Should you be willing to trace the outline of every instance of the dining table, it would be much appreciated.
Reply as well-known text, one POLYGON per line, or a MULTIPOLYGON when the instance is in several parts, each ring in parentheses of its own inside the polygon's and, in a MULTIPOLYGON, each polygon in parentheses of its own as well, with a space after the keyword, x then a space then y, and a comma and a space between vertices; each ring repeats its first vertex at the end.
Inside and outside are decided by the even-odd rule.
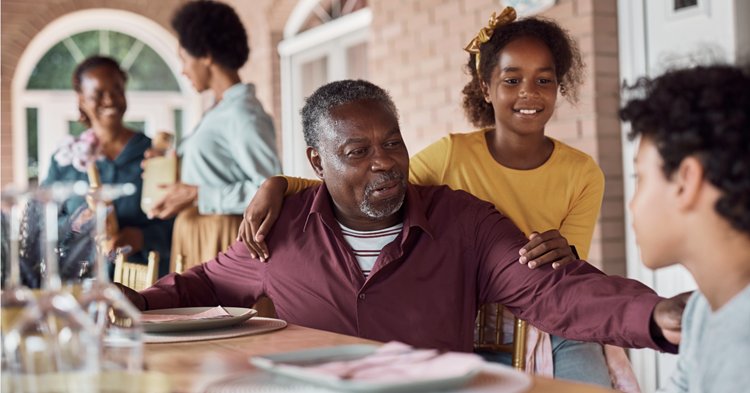
MULTIPOLYGON (((169 343, 145 343, 144 360, 146 371, 164 374, 169 381, 170 391, 182 393, 204 392, 224 380, 230 380, 258 370, 249 362, 249 357, 316 348, 355 344, 373 344, 378 345, 382 343, 366 339, 290 324, 283 329, 261 334, 230 338, 200 341, 169 343)), ((529 393, 599 393, 613 391, 595 386, 535 376, 531 376, 532 381, 529 393)))

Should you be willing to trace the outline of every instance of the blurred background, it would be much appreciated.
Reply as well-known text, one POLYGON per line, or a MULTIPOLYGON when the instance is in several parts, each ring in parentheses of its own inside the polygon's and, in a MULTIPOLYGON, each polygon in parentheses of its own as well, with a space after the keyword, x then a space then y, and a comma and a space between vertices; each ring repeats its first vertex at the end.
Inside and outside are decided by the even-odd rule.
MULTIPOLYGON (((655 274, 641 265, 625 207, 633 188, 632 173, 633 144, 623 137, 627 131, 617 118, 621 86, 645 75, 656 76, 669 67, 712 62, 745 62, 750 46, 750 2, 735 0, 547 0, 536 1, 454 0, 224 0, 236 9, 248 31, 252 55, 240 73, 243 80, 256 84, 258 97, 276 122, 278 151, 282 154, 284 173, 311 176, 303 151, 305 147, 298 113, 305 97, 322 84, 344 78, 366 78, 390 91, 400 111, 402 132, 412 154, 450 132, 472 131, 461 109, 461 89, 469 79, 463 67, 468 57, 462 49, 485 23, 491 13, 513 5, 521 16, 540 15, 555 19, 577 39, 587 66, 586 78, 577 107, 560 100, 546 133, 592 155, 606 174, 606 189, 602 211, 592 245, 590 261, 610 274, 626 275, 641 280, 666 297, 695 286, 681 267, 670 268, 655 274)), ((76 64, 91 54, 114 56, 129 74, 127 124, 152 136, 159 130, 173 131, 178 140, 191 132, 203 110, 211 105, 210 98, 196 94, 181 72, 176 39, 168 24, 172 13, 185 0, 2 0, 1 107, 1 184, 32 185, 41 181, 47 172, 51 155, 63 136, 82 132, 70 76, 76 64)), ((675 358, 645 350, 630 352, 644 391, 652 391, 670 374, 675 358)))

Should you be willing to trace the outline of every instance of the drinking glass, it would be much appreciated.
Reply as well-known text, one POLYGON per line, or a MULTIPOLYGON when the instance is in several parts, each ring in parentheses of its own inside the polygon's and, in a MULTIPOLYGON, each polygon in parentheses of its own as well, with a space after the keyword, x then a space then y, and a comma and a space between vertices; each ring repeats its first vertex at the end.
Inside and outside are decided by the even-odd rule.
MULTIPOLYGON (((35 203, 43 209, 43 222, 36 223, 44 226, 38 236, 43 236, 43 259, 44 273, 42 279, 42 291, 37 301, 30 304, 4 337, 4 347, 15 390, 26 392, 44 389, 42 381, 51 374, 74 376, 94 375, 99 369, 99 339, 96 328, 72 294, 62 290, 62 283, 59 273, 58 258, 56 250, 58 245, 58 205, 76 191, 76 185, 56 184, 37 190, 29 203, 35 203)), ((66 377, 61 381, 69 381, 72 386, 58 386, 57 391, 81 391, 87 388, 74 382, 80 379, 66 377)))
POLYGON ((110 280, 108 270, 108 252, 104 246, 107 241, 107 217, 109 213, 109 206, 114 199, 134 193, 136 188, 130 183, 120 185, 101 185, 98 189, 90 191, 88 196, 95 206, 94 210, 95 224, 92 235, 97 246, 94 268, 95 279, 85 282, 81 299, 81 305, 95 324, 101 339, 101 366, 104 371, 115 370, 132 372, 141 371, 143 364, 143 333, 139 311, 132 304, 110 280))
MULTIPOLYGON (((3 252, 2 259, 2 270, 5 275, 2 290, 0 294, 0 305, 2 309, 0 327, 0 342, 5 342, 5 335, 10 328, 18 319, 26 307, 30 307, 34 301, 33 293, 21 283, 21 279, 19 258, 20 254, 19 242, 22 217, 26 208, 27 196, 22 190, 4 190, 2 194, 2 205, 1 210, 3 226, 2 231, 3 252)), ((4 350, 2 353, 2 369, 3 373, 10 371, 4 350)))

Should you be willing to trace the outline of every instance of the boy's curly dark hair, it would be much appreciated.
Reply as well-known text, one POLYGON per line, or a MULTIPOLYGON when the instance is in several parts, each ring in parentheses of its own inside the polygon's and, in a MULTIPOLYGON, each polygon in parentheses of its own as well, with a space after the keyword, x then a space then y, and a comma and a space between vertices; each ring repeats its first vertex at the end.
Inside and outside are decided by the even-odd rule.
POLYGON ((223 3, 206 0, 190 1, 176 11, 171 21, 172 26, 177 33, 180 45, 194 57, 212 56, 213 60, 222 66, 232 70, 236 70, 242 67, 247 60, 250 52, 246 31, 239 17, 232 7, 223 3))
MULTIPOLYGON (((524 37, 532 37, 541 40, 550 49, 555 66, 557 80, 565 97, 572 103, 578 102, 578 90, 583 80, 583 63, 580 52, 576 43, 565 30, 552 20, 536 17, 523 19, 497 27, 490 40, 480 46, 480 60, 481 80, 489 85, 493 69, 497 66, 501 50, 511 41, 524 37)), ((475 64, 475 56, 470 54, 466 69, 473 79, 463 88, 463 108, 468 119, 475 127, 487 127, 495 124, 494 111, 491 103, 485 102, 475 64)))
POLYGON ((690 155, 698 158, 704 166, 705 178, 723 193, 716 203, 715 210, 736 229, 750 235, 750 74, 737 67, 725 65, 712 65, 670 71, 653 80, 642 78, 634 85, 626 89, 644 94, 639 98, 630 99, 620 112, 620 118, 632 123, 631 139, 641 135, 654 141, 663 161, 663 172, 669 179, 683 160, 690 155))

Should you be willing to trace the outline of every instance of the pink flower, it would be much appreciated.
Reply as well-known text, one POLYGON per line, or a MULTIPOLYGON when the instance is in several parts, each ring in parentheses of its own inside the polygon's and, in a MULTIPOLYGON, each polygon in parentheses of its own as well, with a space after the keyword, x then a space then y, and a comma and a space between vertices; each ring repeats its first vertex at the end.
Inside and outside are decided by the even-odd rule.
POLYGON ((102 158, 101 153, 98 148, 98 140, 93 129, 88 129, 81 134, 77 139, 69 135, 62 140, 59 148, 54 155, 55 160, 59 166, 66 166, 71 165, 80 172, 86 172, 87 165, 91 162, 102 158))

